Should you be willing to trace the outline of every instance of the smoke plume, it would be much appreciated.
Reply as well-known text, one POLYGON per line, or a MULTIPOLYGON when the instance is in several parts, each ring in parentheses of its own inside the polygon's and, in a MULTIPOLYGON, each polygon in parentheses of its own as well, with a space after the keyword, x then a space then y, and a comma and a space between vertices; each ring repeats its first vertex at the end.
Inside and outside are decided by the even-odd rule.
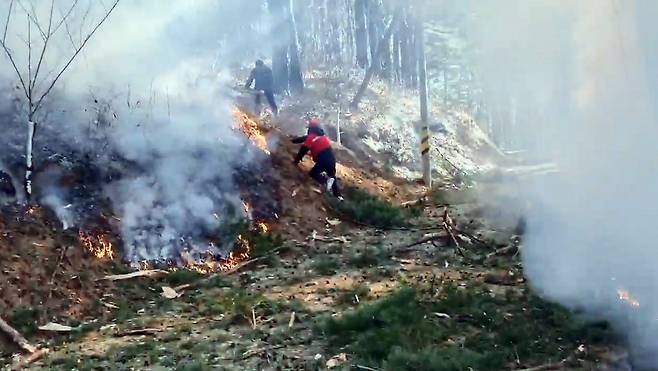
MULTIPOLYGON (((122 1, 90 41, 53 91, 37 119, 40 126, 37 138, 37 167, 50 152, 72 154, 87 162, 101 174, 103 195, 109 198, 120 224, 125 258, 130 261, 178 259, 184 249, 194 256, 206 253, 221 254, 222 248, 211 242, 225 226, 240 217, 242 206, 237 188, 232 177, 236 166, 257 160, 245 146, 245 139, 233 130, 231 95, 226 87, 233 84, 227 69, 231 63, 240 63, 258 52, 262 44, 254 42, 260 33, 251 26, 260 22, 262 7, 253 2, 202 0, 164 3, 158 0, 122 1)), ((55 4, 55 20, 60 19, 73 4, 77 4, 67 21, 50 41, 42 69, 52 76, 107 9, 102 2, 58 0, 55 4)), ((59 182, 41 183, 39 200, 54 209, 67 227, 80 221, 72 207, 65 209, 73 198, 71 192, 57 187, 59 182)), ((35 26, 28 30, 24 10, 14 7, 7 34, 7 44, 12 46, 19 67, 27 65, 28 55, 24 41, 30 31, 38 44, 35 26)), ((13 110, 11 117, 2 124, 11 130, 4 140, 7 144, 0 152, 3 158, 13 160, 21 154, 25 127, 25 112, 13 110)), ((0 78, 6 85, 18 83, 7 58, 3 58, 0 78)), ((34 12, 42 22, 48 18, 50 1, 34 2, 34 12)), ((7 14, 8 4, 0 5, 0 14, 7 14)))
POLYGON ((657 2, 641 0, 617 1, 502 1, 471 5, 469 10, 478 14, 470 28, 482 52, 478 61, 489 93, 499 97, 514 96, 518 104, 521 124, 527 128, 533 140, 525 144, 557 162, 560 172, 526 187, 526 194, 538 207, 528 215, 528 229, 523 255, 525 271, 532 285, 547 297, 569 307, 584 310, 592 316, 608 320, 624 335, 631 347, 634 365, 641 369, 653 369, 658 363, 658 343, 654 340, 658 329, 658 300, 655 295, 658 290, 658 251, 654 246, 658 233, 655 227, 658 183, 658 119, 656 112, 658 101, 658 42, 654 26, 658 10, 657 2))

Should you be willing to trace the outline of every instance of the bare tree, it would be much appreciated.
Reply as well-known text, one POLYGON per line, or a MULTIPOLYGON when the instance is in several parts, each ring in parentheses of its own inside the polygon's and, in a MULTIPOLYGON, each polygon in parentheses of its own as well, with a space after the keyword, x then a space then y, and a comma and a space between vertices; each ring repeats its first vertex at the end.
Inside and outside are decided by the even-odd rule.
POLYGON ((381 65, 380 60, 383 53, 386 49, 385 42, 390 39, 393 31, 397 26, 400 19, 400 11, 396 10, 391 21, 390 22, 379 43, 377 50, 362 82, 356 94, 351 103, 351 108, 356 111, 367 89, 370 82, 375 74, 380 71, 381 65))
MULTIPOLYGON (((10 0, 0 44, 14 71, 20 82, 20 88, 24 94, 27 102, 27 124, 26 159, 24 185, 28 202, 32 194, 33 148, 35 131, 37 126, 36 115, 42 107, 44 100, 51 92, 56 84, 78 56, 99 28, 108 18, 117 6, 120 0, 113 0, 111 6, 104 11, 103 15, 87 33, 82 33, 78 42, 74 40, 69 22, 74 11, 79 4, 79 0, 73 0, 70 6, 64 10, 59 9, 60 16, 55 16, 55 0, 50 0, 48 16, 46 21, 40 21, 35 6, 31 1, 15 0, 10 0), (26 43, 28 55, 26 65, 18 66, 16 51, 9 46, 7 40, 7 34, 15 12, 21 12, 25 14, 27 27, 27 38, 26 43), (53 37, 64 27, 69 39, 74 49, 62 65, 57 66, 49 73, 44 73, 47 52, 53 42, 53 37), (32 35, 33 29, 38 33, 38 37, 32 35)), ((81 22, 80 29, 87 20, 91 5, 91 1, 81 22)))

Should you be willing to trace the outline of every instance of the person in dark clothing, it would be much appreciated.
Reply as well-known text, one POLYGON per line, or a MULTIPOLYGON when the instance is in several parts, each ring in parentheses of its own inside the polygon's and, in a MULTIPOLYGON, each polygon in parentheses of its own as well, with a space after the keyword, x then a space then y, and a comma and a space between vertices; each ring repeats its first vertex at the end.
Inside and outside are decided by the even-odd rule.
POLYGON ((327 192, 332 192, 335 197, 342 201, 343 199, 336 176, 336 159, 331 146, 331 142, 320 126, 320 121, 317 119, 310 119, 308 126, 307 135, 292 139, 293 144, 303 144, 294 160, 295 165, 299 164, 307 153, 310 151, 315 163, 309 174, 315 180, 326 187, 327 192))
POLYGON ((278 107, 275 101, 274 94, 274 82, 272 70, 264 64, 263 60, 257 60, 254 68, 251 72, 249 78, 245 84, 245 88, 250 89, 255 80, 254 88, 257 92, 255 100, 257 108, 260 110, 261 98, 260 90, 262 91, 266 98, 271 108, 274 115, 278 115, 278 107))

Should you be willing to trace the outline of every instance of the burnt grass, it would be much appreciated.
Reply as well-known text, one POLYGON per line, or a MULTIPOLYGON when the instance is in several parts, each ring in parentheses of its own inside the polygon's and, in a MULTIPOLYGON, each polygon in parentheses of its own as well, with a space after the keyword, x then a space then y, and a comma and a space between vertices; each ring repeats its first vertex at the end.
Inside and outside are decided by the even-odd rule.
MULTIPOLYGON (((476 286, 468 288, 448 286, 437 292, 421 286, 413 288, 403 288, 387 297, 344 314, 339 318, 328 318, 318 324, 316 331, 318 335, 326 337, 331 350, 335 352, 346 351, 356 357, 353 363, 384 370, 447 370, 501 370, 557 362, 570 357, 581 344, 593 345, 609 343, 612 337, 611 331, 605 323, 588 323, 572 313, 556 305, 550 304, 531 294, 496 296, 492 295, 485 286, 476 286)), ((579 354, 579 359, 587 358, 587 354, 579 354)))

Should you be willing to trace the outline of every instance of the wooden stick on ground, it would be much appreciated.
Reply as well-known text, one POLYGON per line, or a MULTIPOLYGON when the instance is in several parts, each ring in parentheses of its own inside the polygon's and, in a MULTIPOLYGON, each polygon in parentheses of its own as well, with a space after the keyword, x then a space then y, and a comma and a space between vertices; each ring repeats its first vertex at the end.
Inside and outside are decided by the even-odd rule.
POLYGON ((168 274, 169 272, 163 270, 159 270, 150 270, 138 271, 126 274, 110 275, 106 276, 102 278, 98 279, 98 281, 104 280, 115 281, 124 280, 139 277, 151 277, 168 274))
POLYGON ((401 247, 404 248, 408 248, 416 246, 421 244, 438 240, 443 239, 449 237, 447 234, 441 233, 431 233, 433 234, 429 234, 422 238, 414 242, 404 246, 401 247))
POLYGON ((454 233, 454 226, 453 222, 448 213, 448 209, 447 206, 444 210, 443 226, 445 230, 454 244, 457 251, 460 255, 464 256, 464 252, 459 243, 454 233))
POLYGON ((12 366, 11 370, 21 370, 26 367, 38 361, 42 358, 49 353, 49 349, 45 348, 36 351, 28 356, 20 360, 12 366))
POLYGON ((13 341, 22 349, 27 352, 31 354, 36 352, 37 348, 29 343, 28 340, 1 318, 0 319, 0 329, 8 335, 12 341, 13 341))

